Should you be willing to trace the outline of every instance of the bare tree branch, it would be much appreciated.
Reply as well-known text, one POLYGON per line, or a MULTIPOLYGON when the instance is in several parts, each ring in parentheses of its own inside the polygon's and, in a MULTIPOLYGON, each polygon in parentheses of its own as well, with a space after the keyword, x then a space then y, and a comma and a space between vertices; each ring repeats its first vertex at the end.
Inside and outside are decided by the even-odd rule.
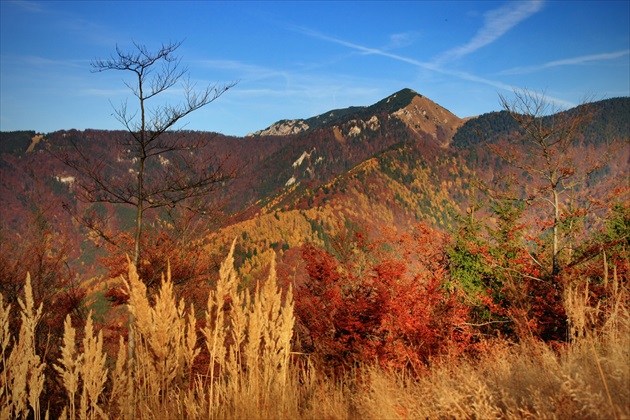
POLYGON ((119 140, 119 161, 112 163, 110 155, 96 156, 88 155, 81 144, 71 140, 69 150, 56 155, 65 163, 80 175, 76 193, 82 200, 128 206, 135 210, 134 247, 131 260, 136 265, 138 261, 145 211, 162 208, 174 208, 181 205, 187 208, 202 211, 203 204, 208 204, 207 196, 217 190, 235 175, 235 170, 226 163, 230 156, 220 157, 208 149, 209 143, 208 136, 188 135, 176 130, 178 123, 191 113, 213 102, 237 83, 209 85, 199 91, 187 76, 189 70, 181 64, 181 59, 174 54, 183 43, 175 42, 164 43, 156 50, 152 50, 134 41, 132 51, 125 51, 118 46, 109 58, 92 60, 91 71, 97 73, 114 70, 132 73, 132 79, 123 81, 136 99, 134 110, 126 100, 114 109, 113 115, 129 134, 119 140), (153 103, 152 99, 181 82, 183 86, 184 94, 181 102, 173 104, 153 103))
POLYGON ((560 228, 567 211, 563 198, 568 194, 595 169, 585 167, 576 161, 576 157, 569 152, 580 139, 580 131, 592 120, 592 108, 586 105, 587 100, 571 111, 563 112, 546 100, 544 93, 525 91, 514 91, 514 99, 510 100, 504 96, 500 96, 501 103, 523 130, 522 145, 514 150, 502 150, 498 146, 493 150, 508 163, 528 174, 531 178, 532 191, 530 199, 544 202, 550 209, 552 236, 551 275, 558 275, 560 268, 559 254, 566 247, 560 243, 560 228))

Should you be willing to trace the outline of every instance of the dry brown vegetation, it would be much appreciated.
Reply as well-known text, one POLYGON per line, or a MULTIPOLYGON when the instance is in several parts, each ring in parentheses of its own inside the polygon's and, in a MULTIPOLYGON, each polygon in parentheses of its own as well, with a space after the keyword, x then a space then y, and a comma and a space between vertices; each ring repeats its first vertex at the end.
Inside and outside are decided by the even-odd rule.
MULTIPOLYGON (((89 317, 82 331, 76 331, 67 317, 60 359, 54 368, 67 397, 61 414, 62 418, 205 418, 295 418, 330 419, 363 418, 386 419, 427 418, 630 418, 630 322, 627 285, 615 276, 610 283, 615 299, 605 308, 590 304, 588 284, 567 289, 564 299, 573 341, 558 349, 533 339, 515 344, 496 339, 485 344, 485 352, 474 358, 448 358, 429 367, 422 375, 414 376, 401 372, 386 372, 375 366, 361 366, 339 378, 326 377, 303 355, 290 352, 294 326, 292 290, 282 292, 276 282, 275 266, 272 261, 269 277, 252 292, 241 288, 233 265, 233 245, 199 321, 194 308, 176 300, 169 272, 156 295, 150 298, 133 267, 128 274, 129 308, 133 315, 133 352, 122 336, 115 361, 104 353, 102 335, 89 317)), ((28 276, 20 306, 22 323, 18 337, 12 337, 7 323, 11 309, 0 296, 0 418, 40 418, 52 411, 48 401, 41 401, 44 365, 34 349, 33 334, 44 309, 34 301, 28 276)))

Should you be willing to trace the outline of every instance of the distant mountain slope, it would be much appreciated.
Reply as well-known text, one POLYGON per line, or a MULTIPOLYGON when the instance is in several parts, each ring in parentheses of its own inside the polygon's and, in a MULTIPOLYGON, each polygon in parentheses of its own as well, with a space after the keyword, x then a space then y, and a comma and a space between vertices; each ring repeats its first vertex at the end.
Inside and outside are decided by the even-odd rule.
POLYGON ((630 130, 630 97, 620 97, 600 101, 589 104, 591 106, 593 114, 590 122, 583 133, 584 137, 596 143, 601 142, 609 141, 613 138, 620 138, 627 137, 630 130))
POLYGON ((36 135, 35 131, 15 131, 11 132, 0 132, 0 154, 4 153, 21 154, 25 153, 28 149, 33 139, 36 135))
POLYGON ((506 111, 493 112, 472 118, 463 124, 455 134, 451 145, 453 148, 460 149, 474 147, 482 143, 504 137, 520 131, 518 124, 510 114, 506 111))
POLYGON ((246 277, 257 278, 263 273, 272 255, 267 251, 275 250, 280 260, 293 259, 299 247, 308 242, 327 249, 332 238, 350 226, 358 226, 361 230, 377 236, 386 232, 399 233, 411 231, 419 221, 448 230, 457 215, 461 214, 474 187, 472 183, 473 175, 456 153, 420 139, 396 144, 325 183, 317 185, 310 183, 293 184, 261 200, 251 207, 247 217, 233 220, 213 236, 213 244, 207 251, 218 258, 227 249, 234 238, 238 238, 237 251, 241 264, 241 274, 246 277))
MULTIPOLYGON (((597 143, 616 137, 627 136, 630 131, 630 97, 620 97, 595 102, 584 105, 589 107, 592 114, 591 120, 582 133, 587 142, 593 142, 597 143)), ((507 111, 487 113, 471 119, 466 122, 458 129, 453 138, 452 147, 460 149, 472 147, 485 142, 493 142, 506 137, 522 133, 517 123, 507 111)), ((577 112, 575 108, 565 111, 569 114, 577 112)))

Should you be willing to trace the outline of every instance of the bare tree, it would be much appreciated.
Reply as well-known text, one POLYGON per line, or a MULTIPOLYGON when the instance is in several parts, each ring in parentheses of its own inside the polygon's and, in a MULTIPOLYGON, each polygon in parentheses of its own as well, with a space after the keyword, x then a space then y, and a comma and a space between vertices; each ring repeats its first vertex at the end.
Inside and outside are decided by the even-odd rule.
POLYGON ((600 163, 590 162, 583 156, 575 156, 575 150, 581 135, 581 131, 592 118, 590 107, 585 102, 570 111, 562 112, 552 102, 547 100, 544 94, 528 91, 515 91, 512 101, 501 95, 500 100, 503 107, 516 121, 524 133, 522 144, 516 147, 495 147, 494 151, 511 165, 522 170, 529 176, 527 192, 529 202, 540 201, 550 209, 551 247, 551 274, 555 276, 560 273, 560 254, 562 247, 560 236, 561 223, 566 212, 566 204, 564 198, 593 171, 600 167, 600 163))
MULTIPOLYGON (((199 91, 187 76, 188 71, 174 53, 181 46, 181 42, 170 42, 153 51, 135 42, 133 51, 125 52, 117 46, 116 51, 109 59, 98 59, 91 62, 92 71, 96 73, 112 70, 132 73, 132 80, 124 82, 135 98, 135 107, 129 107, 127 100, 114 110, 114 116, 125 128, 128 133, 119 143, 117 161, 127 165, 127 171, 120 171, 120 165, 116 168, 111 154, 99 157, 90 154, 76 141, 71 142, 71 152, 63 155, 62 160, 79 173, 81 181, 77 187, 80 197, 86 201, 124 205, 133 208, 135 213, 134 242, 131 261, 137 266, 146 211, 161 209, 170 210, 179 206, 202 213, 208 204, 208 195, 236 174, 227 164, 227 157, 221 158, 205 150, 209 144, 209 136, 182 130, 177 126, 184 117, 214 101, 237 83, 210 85, 199 91), (155 99, 161 94, 173 87, 180 82, 183 86, 183 100, 175 104, 164 103, 155 99)), ((104 231, 92 221, 86 220, 88 227, 105 237, 104 231)))
MULTIPOLYGON (((114 115, 128 133, 118 141, 118 150, 109 150, 99 153, 87 149, 75 139, 71 139, 69 150, 53 152, 65 163, 78 173, 76 191, 79 198, 90 203, 108 203, 133 208, 135 215, 133 238, 132 262, 137 268, 146 212, 161 209, 171 215, 177 207, 203 213, 210 203, 208 195, 235 176, 235 169, 230 167, 226 157, 221 158, 207 149, 210 144, 208 134, 185 131, 177 126, 187 115, 211 103, 236 84, 230 83, 222 86, 210 85, 199 91, 187 76, 188 71, 175 54, 182 42, 171 42, 154 51, 134 42, 135 49, 129 53, 116 46, 116 52, 107 60, 96 59, 90 64, 94 73, 114 70, 132 73, 132 79, 124 82, 135 98, 135 107, 130 107, 127 100, 114 110, 114 115), (183 86, 183 100, 173 106, 156 98, 180 82, 183 86)), ((88 217, 81 219, 87 227, 110 242, 114 242, 103 227, 88 217)), ((133 329, 129 330, 128 360, 133 364, 135 345, 133 329)), ((134 318, 130 313, 130 326, 134 318)), ((134 407, 129 408, 132 417, 134 407)))

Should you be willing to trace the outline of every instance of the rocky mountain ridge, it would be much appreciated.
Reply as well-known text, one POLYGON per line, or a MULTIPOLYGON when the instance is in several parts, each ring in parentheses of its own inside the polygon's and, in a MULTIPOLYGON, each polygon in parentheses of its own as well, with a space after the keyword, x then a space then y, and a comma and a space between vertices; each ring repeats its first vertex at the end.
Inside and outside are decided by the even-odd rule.
POLYGON ((351 107, 329 111, 320 115, 306 119, 280 120, 265 129, 250 133, 245 137, 283 136, 304 133, 314 129, 328 126, 337 127, 337 139, 343 137, 339 127, 346 126, 347 135, 356 136, 366 129, 374 131, 378 128, 378 122, 377 115, 385 113, 397 118, 405 124, 412 130, 419 133, 428 134, 441 144, 445 146, 449 144, 454 134, 464 121, 439 105, 411 89, 405 88, 370 106, 360 107, 351 107))

